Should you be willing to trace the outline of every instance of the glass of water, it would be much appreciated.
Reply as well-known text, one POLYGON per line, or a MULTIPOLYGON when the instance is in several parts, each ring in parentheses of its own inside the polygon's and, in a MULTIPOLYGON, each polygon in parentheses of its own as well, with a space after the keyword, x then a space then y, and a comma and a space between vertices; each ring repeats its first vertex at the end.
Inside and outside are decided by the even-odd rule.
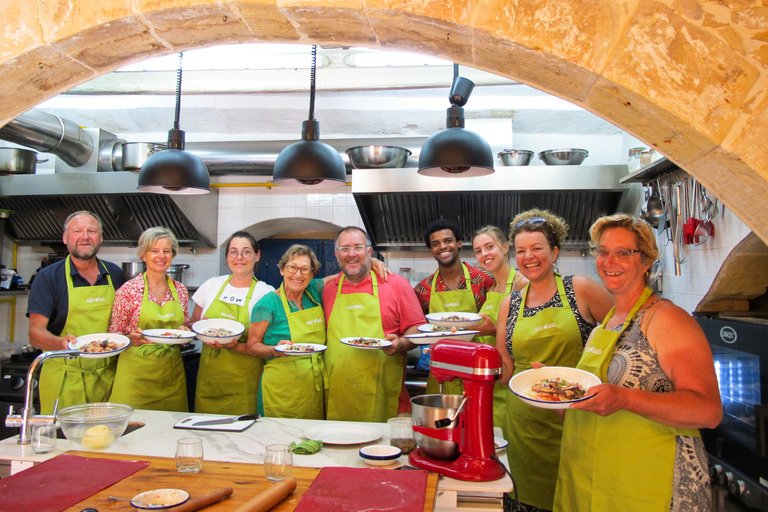
POLYGON ((177 441, 177 446, 175 459, 177 470, 181 473, 185 474, 198 473, 202 467, 203 461, 203 452, 202 439, 198 438, 182 438, 177 441))
POLYGON ((52 452, 55 448, 56 442, 57 428, 55 423, 35 424, 31 426, 31 444, 34 453, 43 454, 52 452))
POLYGON ((264 465, 265 474, 268 479, 272 481, 279 481, 291 475, 292 469, 292 454, 290 446, 283 444, 274 444, 266 446, 264 465))

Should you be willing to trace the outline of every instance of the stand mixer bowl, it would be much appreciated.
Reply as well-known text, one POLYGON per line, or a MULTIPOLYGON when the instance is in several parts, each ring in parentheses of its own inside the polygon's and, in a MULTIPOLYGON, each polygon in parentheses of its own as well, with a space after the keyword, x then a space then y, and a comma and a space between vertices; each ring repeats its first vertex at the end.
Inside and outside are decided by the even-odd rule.
MULTIPOLYGON (((437 394, 439 395, 421 395, 411 399, 412 409, 412 419, 413 425, 435 428, 435 421, 453 417, 460 407, 463 397, 462 395, 437 394)), ((458 443, 433 438, 421 433, 414 431, 414 437, 418 445, 424 453, 436 459, 447 460, 455 460, 459 455, 459 448, 458 443)), ((460 416, 444 429, 454 429, 459 426, 460 416)))

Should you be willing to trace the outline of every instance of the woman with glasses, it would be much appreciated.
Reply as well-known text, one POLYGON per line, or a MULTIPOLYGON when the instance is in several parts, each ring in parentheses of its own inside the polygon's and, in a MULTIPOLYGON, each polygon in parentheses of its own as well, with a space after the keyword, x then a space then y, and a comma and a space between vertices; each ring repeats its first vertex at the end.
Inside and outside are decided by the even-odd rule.
MULTIPOLYGON (((512 220, 509 240, 515 251, 517 268, 529 282, 522 291, 513 291, 501 304, 497 324, 497 347, 506 346, 507 350, 500 350, 504 368, 502 382, 507 382, 510 377, 531 368, 534 362, 554 366, 576 367, 591 329, 606 316, 613 304, 612 296, 598 283, 586 277, 570 276, 561 277, 556 269, 556 262, 568 230, 567 222, 547 211, 534 209, 519 214, 512 220)), ((509 443, 507 449, 510 470, 516 481, 519 499, 518 510, 552 510, 560 449, 562 420, 555 411, 532 407, 508 391, 506 431, 509 443)))
MULTIPOLYGON (((192 323, 202 319, 226 318, 238 321, 245 326, 245 331, 237 343, 245 344, 248 338, 251 311, 255 305, 265 294, 274 291, 274 287, 256 278, 254 274, 255 267, 260 258, 259 244, 249 232, 237 231, 229 239, 226 245, 226 258, 231 274, 212 278, 201 285, 192 298, 195 304, 192 316, 192 323)), ((227 348, 233 348, 235 344, 226 345, 205 343, 202 348, 194 406, 195 412, 234 415, 251 414, 256 412, 258 391, 264 361, 227 348)))
MULTIPOLYGON (((486 292, 486 299, 479 313, 487 316, 489 320, 495 324, 501 303, 512 291, 521 289, 529 282, 510 265, 509 254, 510 245, 500 228, 488 225, 480 229, 473 234, 472 245, 478 263, 481 268, 492 275, 496 283, 494 287, 486 292)), ((505 432, 506 440, 506 403, 508 391, 505 383, 498 380, 494 388, 493 409, 494 426, 502 428, 505 432)), ((496 346, 496 336, 480 336, 475 339, 480 342, 496 346)))
POLYGON ((715 428, 721 420, 722 408, 712 355, 706 337, 692 316, 670 302, 657 296, 648 286, 650 267, 660 257, 653 232, 645 222, 624 213, 598 219, 589 230, 595 249, 597 273, 615 299, 615 307, 592 334, 577 367, 598 375, 603 383, 589 388, 592 398, 573 405, 566 411, 555 510, 566 512, 589 510, 596 512, 623 510, 664 511, 711 511, 707 455, 698 428, 715 428))

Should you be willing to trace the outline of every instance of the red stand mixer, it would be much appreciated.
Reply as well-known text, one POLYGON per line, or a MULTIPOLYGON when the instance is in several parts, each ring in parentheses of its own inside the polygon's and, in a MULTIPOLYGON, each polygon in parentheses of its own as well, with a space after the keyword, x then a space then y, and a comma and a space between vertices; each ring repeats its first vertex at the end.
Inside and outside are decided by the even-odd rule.
POLYGON ((464 395, 423 395, 412 399, 414 435, 419 447, 408 455, 410 464, 416 467, 439 473, 452 478, 468 481, 490 481, 502 478, 506 472, 504 466, 495 456, 493 425, 493 392, 495 382, 502 374, 501 356, 493 346, 479 343, 448 340, 442 340, 432 345, 430 366, 432 374, 440 384, 461 377, 464 388, 464 395), (455 418, 447 418, 451 413, 455 418))

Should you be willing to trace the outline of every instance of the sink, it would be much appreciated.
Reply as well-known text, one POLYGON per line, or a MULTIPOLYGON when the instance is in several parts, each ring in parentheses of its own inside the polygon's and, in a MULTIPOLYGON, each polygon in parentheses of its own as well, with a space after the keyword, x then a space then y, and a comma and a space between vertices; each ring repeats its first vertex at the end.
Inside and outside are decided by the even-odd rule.
MULTIPOLYGON (((129 422, 121 438, 128 434, 145 426, 145 424, 140 422, 129 422)), ((57 431, 57 439, 67 439, 60 427, 57 431)))

